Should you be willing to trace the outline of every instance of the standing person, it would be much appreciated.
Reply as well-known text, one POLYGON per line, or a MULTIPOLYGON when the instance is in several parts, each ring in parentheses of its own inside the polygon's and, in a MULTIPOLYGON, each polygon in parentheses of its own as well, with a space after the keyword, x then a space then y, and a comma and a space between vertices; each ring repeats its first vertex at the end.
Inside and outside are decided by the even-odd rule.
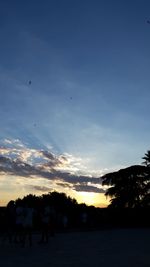
POLYGON ((81 214, 81 226, 84 230, 87 226, 88 220, 88 215, 86 211, 87 210, 83 210, 81 214))
POLYGON ((23 245, 24 247, 27 238, 28 238, 29 244, 31 247, 32 245, 32 237, 33 221, 34 209, 32 207, 26 206, 25 206, 24 210, 24 214, 23 229, 23 245))
POLYGON ((41 216, 41 222, 42 232, 41 241, 40 239, 39 243, 48 243, 49 237, 50 220, 50 208, 49 206, 45 206, 42 211, 41 216))
POLYGON ((20 243, 20 245, 23 241, 23 229, 24 213, 24 208, 22 202, 20 201, 22 200, 18 201, 16 208, 16 215, 15 226, 16 230, 15 237, 15 243, 20 243))
POLYGON ((7 206, 6 209, 6 223, 7 231, 9 242, 10 243, 12 243, 13 239, 13 236, 15 232, 15 220, 16 216, 15 211, 15 203, 14 201, 10 201, 7 206))
POLYGON ((56 222, 56 210, 54 206, 51 206, 50 209, 50 234, 53 238, 55 236, 56 222))
POLYGON ((7 220, 6 216, 7 218, 6 213, 6 212, 3 208, 0 212, 0 232, 1 242, 3 245, 7 238, 7 229, 8 231, 7 226, 7 220))

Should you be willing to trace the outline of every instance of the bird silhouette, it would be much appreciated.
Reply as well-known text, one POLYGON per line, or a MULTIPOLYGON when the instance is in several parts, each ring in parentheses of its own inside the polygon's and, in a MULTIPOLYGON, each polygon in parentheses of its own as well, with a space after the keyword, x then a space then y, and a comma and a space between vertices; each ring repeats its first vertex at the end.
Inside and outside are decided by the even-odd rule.
POLYGON ((28 84, 31 85, 31 79, 28 84))
POLYGON ((147 20, 147 23, 150 24, 150 20, 147 20))

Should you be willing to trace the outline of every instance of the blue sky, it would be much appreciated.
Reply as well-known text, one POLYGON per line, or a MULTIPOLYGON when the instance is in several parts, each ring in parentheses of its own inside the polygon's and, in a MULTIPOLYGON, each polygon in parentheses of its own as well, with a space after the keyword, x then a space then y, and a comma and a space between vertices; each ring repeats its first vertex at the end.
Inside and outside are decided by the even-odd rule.
MULTIPOLYGON (((150 92, 150 26, 147 22, 150 18, 150 2, 145 0, 123 1, 74 0, 16 1, 0 0, 0 114, 1 128, 0 135, 1 155, 11 159, 17 144, 21 144, 17 155, 30 150, 39 151, 48 151, 57 157, 65 155, 70 163, 69 171, 75 175, 90 175, 98 178, 102 173, 135 164, 141 163, 143 154, 149 149, 149 137, 150 129, 149 118, 150 108, 149 104, 150 92)), ((6 169, 2 172, 3 198, 7 193, 8 173, 6 169)), ((72 189, 68 186, 68 191, 73 195, 72 189)), ((22 194, 28 191, 25 185, 22 194)), ((12 173, 15 182, 16 173, 12 173)), ((83 184, 86 192, 87 184, 83 184)), ((87 192, 92 192, 91 186, 87 192)), ((22 186, 26 183, 22 181, 22 186)))

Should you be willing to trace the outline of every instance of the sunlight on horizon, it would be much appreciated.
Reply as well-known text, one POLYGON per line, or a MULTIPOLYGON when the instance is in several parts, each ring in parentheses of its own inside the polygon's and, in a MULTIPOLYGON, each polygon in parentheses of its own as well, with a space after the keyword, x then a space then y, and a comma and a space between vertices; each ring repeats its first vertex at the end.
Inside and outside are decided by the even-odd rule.
POLYGON ((104 195, 105 191, 102 187, 100 177, 103 171, 90 170, 84 163, 84 158, 77 157, 72 154, 65 153, 61 154, 53 152, 53 149, 47 150, 39 149, 28 146, 18 139, 7 139, 1 140, 0 153, 1 157, 0 164, 3 172, 1 172, 0 187, 1 195, 0 206, 5 206, 11 200, 15 200, 18 198, 22 198, 29 194, 39 195, 46 194, 53 191, 63 192, 72 198, 76 199, 78 203, 84 203, 87 205, 93 205, 99 207, 107 206, 108 204, 105 196, 104 195))
MULTIPOLYGON (((105 195, 101 193, 85 192, 76 192, 71 190, 70 192, 58 191, 60 193, 66 193, 66 195, 72 198, 76 199, 76 201, 80 204, 85 204, 88 206, 93 206, 103 208, 103 207, 107 207, 109 203, 109 199, 106 199, 105 195)), ((15 192, 10 196, 10 192, 5 193, 1 194, 0 204, 0 208, 2 206, 6 206, 9 202, 10 200, 14 200, 14 201, 19 198, 23 198, 25 196, 29 194, 32 194, 38 196, 42 195, 41 193, 37 192, 26 192, 24 191, 19 194, 16 192, 15 192)), ((45 194, 48 194, 48 192, 46 193, 45 191, 45 194)))
POLYGON ((79 204, 84 203, 89 206, 90 205, 92 205, 96 207, 107 207, 108 203, 109 205, 109 200, 104 196, 105 195, 101 193, 85 192, 77 192, 75 193, 76 197, 75 197, 77 201, 79 204))
POLYGON ((102 185, 102 177, 107 173, 114 172, 126 167, 142 163, 142 157, 149 148, 149 140, 150 126, 149 119, 150 107, 149 103, 150 93, 149 87, 150 81, 149 69, 150 61, 149 53, 150 41, 150 23, 146 21, 150 7, 150 1, 93 1, 88 0, 78 1, 48 1, 34 0, 26 1, 10 0, 4 1, 0 0, 1 19, 0 54, 0 112, 1 120, 0 143, 0 206, 5 205, 12 199, 22 198, 29 194, 42 195, 52 191, 63 192, 80 203, 84 203, 98 207, 106 207, 111 199, 105 197, 107 187, 102 185))

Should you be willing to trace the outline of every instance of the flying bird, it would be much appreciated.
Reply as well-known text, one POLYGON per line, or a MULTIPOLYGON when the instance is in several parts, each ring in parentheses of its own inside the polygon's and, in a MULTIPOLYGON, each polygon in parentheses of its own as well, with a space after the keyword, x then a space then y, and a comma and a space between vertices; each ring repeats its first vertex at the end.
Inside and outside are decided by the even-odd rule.
POLYGON ((31 79, 28 84, 31 85, 32 81, 31 83, 31 79))
POLYGON ((150 20, 147 20, 147 23, 150 24, 150 20))

